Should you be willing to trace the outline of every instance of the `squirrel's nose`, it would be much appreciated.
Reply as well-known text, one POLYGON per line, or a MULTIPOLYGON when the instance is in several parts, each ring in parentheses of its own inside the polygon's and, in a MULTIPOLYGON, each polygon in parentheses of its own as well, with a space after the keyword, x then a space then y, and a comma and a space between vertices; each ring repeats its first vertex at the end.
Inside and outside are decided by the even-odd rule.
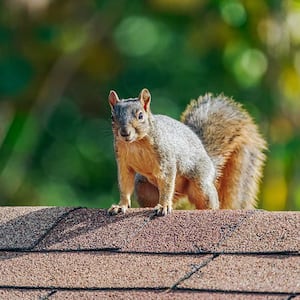
POLYGON ((129 130, 125 128, 121 128, 120 131, 120 135, 123 137, 128 137, 130 134, 129 130))

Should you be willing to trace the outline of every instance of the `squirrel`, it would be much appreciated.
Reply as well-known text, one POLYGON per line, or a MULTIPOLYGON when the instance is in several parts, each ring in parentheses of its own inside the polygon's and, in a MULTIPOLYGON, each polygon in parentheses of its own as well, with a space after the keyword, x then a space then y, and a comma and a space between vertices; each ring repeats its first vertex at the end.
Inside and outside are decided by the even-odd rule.
POLYGON ((151 96, 149 90, 144 88, 140 93, 138 98, 120 99, 115 91, 111 91, 108 98, 112 116, 112 127, 114 138, 114 146, 118 170, 118 178, 120 193, 120 201, 118 205, 112 205, 108 212, 111 216, 126 211, 131 205, 131 196, 134 190, 140 207, 154 207, 155 215, 166 215, 172 212, 173 202, 184 196, 198 209, 251 209, 255 207, 259 183, 262 177, 262 171, 266 156, 263 151, 267 149, 266 142, 260 134, 256 125, 246 110, 238 103, 222 94, 217 96, 208 93, 191 102, 181 116, 181 122, 164 115, 152 115, 150 108, 151 96))

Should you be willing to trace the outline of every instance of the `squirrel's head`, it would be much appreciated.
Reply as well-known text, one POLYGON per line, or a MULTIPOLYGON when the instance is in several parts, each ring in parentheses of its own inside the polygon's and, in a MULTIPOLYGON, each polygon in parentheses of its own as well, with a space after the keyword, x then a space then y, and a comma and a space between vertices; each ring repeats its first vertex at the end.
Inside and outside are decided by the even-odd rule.
POLYGON ((151 95, 148 89, 143 89, 140 94, 138 98, 120 99, 115 91, 110 91, 109 98, 108 98, 111 109, 112 117, 112 127, 114 132, 115 138, 120 139, 127 142, 133 142, 139 140, 143 138, 147 135, 149 128, 149 119, 151 115, 150 108, 151 95))

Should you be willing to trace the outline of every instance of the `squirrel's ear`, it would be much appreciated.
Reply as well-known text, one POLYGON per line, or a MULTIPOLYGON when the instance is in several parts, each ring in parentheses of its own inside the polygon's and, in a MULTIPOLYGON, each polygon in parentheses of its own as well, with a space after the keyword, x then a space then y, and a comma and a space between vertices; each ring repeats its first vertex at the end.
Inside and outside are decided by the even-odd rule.
POLYGON ((139 99, 142 103, 145 111, 148 112, 149 110, 151 99, 151 95, 148 89, 145 88, 140 92, 139 99))
POLYGON ((113 109, 116 103, 120 101, 118 96, 116 92, 112 90, 111 90, 109 94, 108 100, 109 98, 109 103, 112 109, 113 109))

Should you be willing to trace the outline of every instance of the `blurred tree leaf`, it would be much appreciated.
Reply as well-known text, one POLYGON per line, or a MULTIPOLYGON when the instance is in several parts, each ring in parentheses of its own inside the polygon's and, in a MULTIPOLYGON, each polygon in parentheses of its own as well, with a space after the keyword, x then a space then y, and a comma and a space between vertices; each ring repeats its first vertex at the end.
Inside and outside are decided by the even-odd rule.
POLYGON ((48 130, 52 136, 63 141, 70 141, 74 140, 77 134, 81 124, 81 116, 78 108, 75 103, 68 100, 63 100, 53 113, 47 125, 48 130))
POLYGON ((11 154, 14 148, 17 143, 20 136, 20 132, 21 132, 26 121, 28 116, 23 113, 16 113, 13 118, 2 142, 2 144, 0 148, 0 173, 1 173, 10 157, 11 154))
POLYGON ((23 57, 19 56, 7 56, 0 58, 0 94, 7 96, 14 96, 18 95, 24 91, 30 83, 33 78, 34 71, 32 66, 30 62, 23 57))

